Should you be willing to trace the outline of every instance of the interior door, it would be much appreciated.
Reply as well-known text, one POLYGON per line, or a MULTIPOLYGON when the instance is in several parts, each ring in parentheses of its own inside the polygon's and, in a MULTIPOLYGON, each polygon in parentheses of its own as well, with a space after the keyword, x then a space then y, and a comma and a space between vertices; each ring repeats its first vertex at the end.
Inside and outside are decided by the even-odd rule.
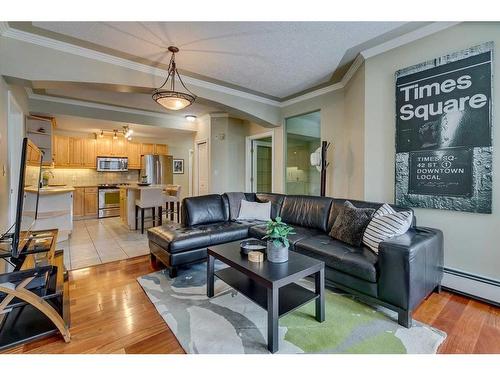
POLYGON ((208 153, 208 146, 207 142, 197 143, 197 151, 198 179, 197 184, 198 182, 197 190, 199 195, 206 195, 209 193, 208 180, 209 176, 208 153))

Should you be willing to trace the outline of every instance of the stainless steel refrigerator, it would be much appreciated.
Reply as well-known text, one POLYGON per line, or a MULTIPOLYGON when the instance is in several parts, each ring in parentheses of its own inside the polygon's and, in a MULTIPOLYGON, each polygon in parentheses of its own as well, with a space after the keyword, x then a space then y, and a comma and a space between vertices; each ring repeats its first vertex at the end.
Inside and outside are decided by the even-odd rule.
POLYGON ((148 154, 141 156, 141 168, 140 181, 143 182, 142 179, 143 176, 147 176, 147 183, 154 184, 159 184, 164 185, 173 183, 173 157, 170 155, 158 155, 148 154))

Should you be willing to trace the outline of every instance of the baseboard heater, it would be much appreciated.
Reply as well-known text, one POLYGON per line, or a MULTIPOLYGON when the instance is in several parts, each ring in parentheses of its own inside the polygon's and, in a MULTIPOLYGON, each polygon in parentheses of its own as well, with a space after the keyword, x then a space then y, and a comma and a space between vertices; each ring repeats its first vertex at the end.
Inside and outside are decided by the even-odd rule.
POLYGON ((500 280, 497 280, 469 273, 463 271, 445 267, 442 285, 447 290, 486 302, 500 307, 500 280))

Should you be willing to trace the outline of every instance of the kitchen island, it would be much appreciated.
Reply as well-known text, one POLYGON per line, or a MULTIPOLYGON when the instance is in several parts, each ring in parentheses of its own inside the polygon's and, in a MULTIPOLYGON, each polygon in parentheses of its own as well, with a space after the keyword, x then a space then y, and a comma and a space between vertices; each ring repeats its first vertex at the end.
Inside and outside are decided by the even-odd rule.
MULTIPOLYGON (((160 188, 165 189, 167 185, 158 185, 140 186, 136 184, 133 184, 125 186, 120 186, 120 217, 124 225, 126 225, 128 229, 135 230, 135 205, 136 199, 139 199, 142 191, 151 189, 160 188)), ((151 210, 146 210, 145 215, 145 219, 151 219, 152 215, 151 210)), ((141 213, 139 210, 139 224, 140 222, 140 217, 141 213)))
MULTIPOLYGON (((75 189, 71 186, 47 186, 39 189, 39 198, 37 219, 32 230, 43 230, 58 229, 57 241, 59 242, 67 240, 73 229, 73 193, 75 189)), ((25 188, 26 194, 36 194, 37 190, 34 188, 25 188)))

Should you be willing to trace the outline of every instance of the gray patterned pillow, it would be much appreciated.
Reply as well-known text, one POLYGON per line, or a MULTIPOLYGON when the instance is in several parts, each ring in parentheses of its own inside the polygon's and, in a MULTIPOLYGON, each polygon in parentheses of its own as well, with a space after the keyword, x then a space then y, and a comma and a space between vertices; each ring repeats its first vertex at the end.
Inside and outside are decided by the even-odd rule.
POLYGON ((334 238, 354 246, 359 247, 362 243, 363 234, 372 217, 375 212, 375 210, 371 208, 356 208, 350 201, 345 201, 333 225, 329 235, 334 238))

